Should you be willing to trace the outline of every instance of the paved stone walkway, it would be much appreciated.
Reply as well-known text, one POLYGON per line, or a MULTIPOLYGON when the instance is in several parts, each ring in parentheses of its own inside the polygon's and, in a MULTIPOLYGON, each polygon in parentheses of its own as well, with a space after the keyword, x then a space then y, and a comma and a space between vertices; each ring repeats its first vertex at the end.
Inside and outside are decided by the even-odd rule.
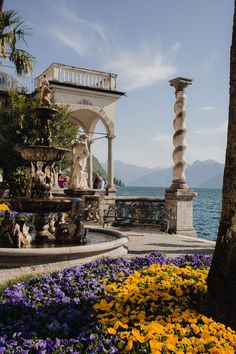
MULTIPOLYGON (((126 257, 131 258, 137 256, 143 256, 157 250, 162 252, 167 256, 174 257, 185 254, 213 254, 215 245, 215 242, 202 239, 179 235, 171 235, 163 233, 159 233, 149 230, 122 229, 129 237, 128 247, 129 251, 126 257)), ((0 284, 3 284, 10 280, 20 277, 30 275, 34 275, 56 271, 64 268, 76 266, 82 264, 84 260, 74 260, 72 261, 60 262, 34 266, 23 267, 11 269, 0 269, 0 284)))
POLYGON ((127 233, 129 237, 128 247, 129 251, 128 257, 132 257, 140 255, 146 255, 151 252, 158 250, 165 254, 166 256, 170 257, 174 257, 185 254, 213 254, 215 246, 215 242, 206 240, 199 238, 195 238, 187 236, 171 234, 160 233, 156 233, 152 231, 147 232, 145 231, 129 231, 122 231, 127 233))

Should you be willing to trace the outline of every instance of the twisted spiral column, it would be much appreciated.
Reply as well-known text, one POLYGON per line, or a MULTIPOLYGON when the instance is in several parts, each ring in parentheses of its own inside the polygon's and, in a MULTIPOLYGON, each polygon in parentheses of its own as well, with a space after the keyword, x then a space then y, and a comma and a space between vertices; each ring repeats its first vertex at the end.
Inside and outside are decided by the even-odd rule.
POLYGON ((185 154, 186 147, 185 143, 186 129, 185 123, 186 117, 186 112, 185 108, 186 98, 185 88, 189 85, 191 85, 192 80, 184 78, 179 77, 169 81, 171 86, 175 87, 176 91, 175 90, 176 101, 174 105, 174 111, 176 115, 174 120, 173 125, 175 132, 173 136, 173 140, 174 150, 172 156, 174 162, 173 173, 173 179, 171 187, 170 186, 169 191, 176 191, 179 189, 189 189, 186 180, 185 171, 186 167, 185 154))

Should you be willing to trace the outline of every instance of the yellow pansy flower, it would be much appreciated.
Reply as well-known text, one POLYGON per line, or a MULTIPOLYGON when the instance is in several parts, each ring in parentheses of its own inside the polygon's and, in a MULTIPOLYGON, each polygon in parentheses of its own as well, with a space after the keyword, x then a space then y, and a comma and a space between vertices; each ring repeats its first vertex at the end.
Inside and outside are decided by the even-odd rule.
POLYGON ((119 279, 117 282, 105 284, 105 293, 111 295, 113 300, 109 301, 104 299, 94 306, 95 311, 98 311, 97 317, 100 322, 108 327, 108 333, 112 334, 116 332, 120 338, 126 340, 127 344, 119 344, 119 349, 126 351, 134 350, 134 344, 137 343, 140 348, 149 346, 151 354, 157 354, 164 350, 169 352, 194 354, 203 353, 207 353, 212 347, 221 354, 236 353, 236 333, 232 330, 199 313, 192 308, 192 293, 202 296, 206 290, 206 284, 207 270, 195 270, 190 267, 180 268, 176 266, 164 265, 153 265, 147 269, 141 270, 130 276, 122 282, 119 279))
POLYGON ((9 209, 8 205, 4 203, 0 203, 0 211, 8 211, 9 209))
POLYGON ((116 329, 111 327, 109 327, 108 329, 107 327, 107 332, 110 334, 116 334, 116 329))
POLYGON ((127 344, 125 348, 125 351, 130 351, 133 347, 133 340, 131 339, 129 339, 127 344))
POLYGON ((149 343, 150 345, 150 347, 152 351, 155 350, 162 350, 163 346, 163 343, 158 341, 154 339, 151 339, 149 343))

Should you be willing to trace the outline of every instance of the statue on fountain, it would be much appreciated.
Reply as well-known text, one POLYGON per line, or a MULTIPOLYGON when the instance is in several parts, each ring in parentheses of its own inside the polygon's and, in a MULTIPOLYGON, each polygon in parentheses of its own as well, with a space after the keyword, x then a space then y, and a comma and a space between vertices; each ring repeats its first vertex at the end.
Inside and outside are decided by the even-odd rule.
POLYGON ((73 152, 73 163, 72 165, 70 178, 69 185, 69 189, 79 189, 83 190, 88 189, 87 178, 88 175, 86 171, 85 172, 87 160, 90 154, 89 152, 87 143, 88 137, 87 135, 83 133, 84 134, 80 134, 79 141, 74 145, 73 152))
POLYGON ((46 76, 47 75, 43 75, 43 79, 41 83, 41 91, 40 95, 41 105, 44 107, 50 107, 52 104, 50 100, 50 96, 52 91, 51 91, 49 82, 46 76))

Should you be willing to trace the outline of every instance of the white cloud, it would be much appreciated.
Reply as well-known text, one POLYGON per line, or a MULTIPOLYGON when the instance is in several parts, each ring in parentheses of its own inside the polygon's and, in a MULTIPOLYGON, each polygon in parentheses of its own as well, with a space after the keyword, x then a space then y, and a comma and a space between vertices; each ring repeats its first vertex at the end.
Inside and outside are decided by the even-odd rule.
POLYGON ((68 5, 65 9, 64 7, 60 13, 63 18, 68 20, 71 21, 66 23, 68 23, 83 27, 88 30, 92 30, 98 34, 99 36, 105 40, 106 40, 106 36, 105 31, 102 25, 93 21, 88 21, 90 20, 83 19, 76 13, 75 13, 68 8, 68 5))
POLYGON ((215 106, 204 106, 199 108, 198 108, 193 111, 194 112, 212 112, 216 111, 223 110, 223 108, 215 106))
POLYGON ((176 73, 175 67, 168 63, 164 55, 159 51, 153 49, 153 44, 150 48, 146 45, 145 47, 141 47, 136 49, 128 50, 120 49, 115 51, 111 57, 109 58, 109 62, 105 63, 105 68, 109 69, 118 73, 119 74, 120 82, 122 82, 126 90, 132 90, 141 88, 153 85, 162 80, 169 79, 172 75, 176 73))
POLYGON ((63 5, 55 10, 56 15, 48 28, 44 28, 44 31, 47 31, 47 36, 49 32, 49 34, 56 37, 63 45, 68 47, 74 50, 78 55, 83 56, 87 55, 90 56, 100 51, 100 47, 105 48, 107 39, 105 30, 101 24, 96 22, 81 18, 78 14, 72 11, 68 6, 68 3, 63 5))
POLYGON ((58 20, 50 25, 49 32, 63 43, 62 44, 74 50, 80 56, 85 56, 94 57, 96 54, 96 60, 101 63, 103 70, 115 72, 119 74, 119 81, 126 90, 132 90, 150 86, 155 84, 160 81, 168 79, 176 73, 176 69, 171 63, 175 54, 180 47, 180 42, 175 43, 164 53, 159 49, 155 48, 152 43, 147 42, 135 48, 125 48, 120 46, 119 35, 112 32, 112 30, 106 31, 106 28, 100 23, 81 18, 78 14, 74 12, 65 4, 57 11, 58 20))
POLYGON ((71 48, 79 55, 84 56, 86 55, 89 48, 89 43, 90 42, 86 41, 86 38, 79 34, 64 28, 51 28, 51 34, 52 34, 56 37, 66 46, 71 48))
POLYGON ((172 55, 174 51, 175 52, 180 49, 181 45, 181 42, 178 42, 174 44, 171 46, 171 53, 172 55))

